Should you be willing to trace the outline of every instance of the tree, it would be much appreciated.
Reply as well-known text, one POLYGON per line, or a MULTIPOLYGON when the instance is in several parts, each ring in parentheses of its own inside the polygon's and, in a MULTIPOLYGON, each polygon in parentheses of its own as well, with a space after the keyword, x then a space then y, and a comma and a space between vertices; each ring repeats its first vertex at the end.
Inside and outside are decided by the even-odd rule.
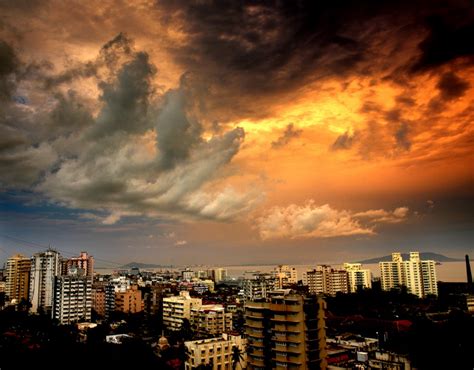
POLYGON ((232 348, 232 369, 234 370, 236 369, 238 364, 239 364, 242 369, 241 363, 241 360, 243 360, 243 354, 239 347, 234 345, 232 348))

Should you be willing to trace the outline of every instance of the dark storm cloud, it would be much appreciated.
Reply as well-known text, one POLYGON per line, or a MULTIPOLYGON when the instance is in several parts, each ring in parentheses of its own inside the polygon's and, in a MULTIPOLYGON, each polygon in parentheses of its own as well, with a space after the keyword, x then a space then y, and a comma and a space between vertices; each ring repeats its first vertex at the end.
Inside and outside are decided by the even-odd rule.
POLYGON ((474 7, 471 1, 455 1, 451 3, 447 3, 443 13, 434 14, 426 18, 426 23, 429 29, 428 35, 419 45, 422 54, 413 67, 413 71, 421 71, 431 69, 442 65, 459 58, 467 58, 469 63, 474 62, 474 30, 474 7))
POLYGON ((289 123, 291 124, 288 124, 281 136, 275 141, 271 144, 272 148, 274 149, 278 149, 283 147, 288 144, 291 140, 298 137, 302 134, 303 130, 299 129, 295 129, 293 123, 289 123))
POLYGON ((149 98, 152 91, 151 83, 151 79, 155 72, 155 67, 150 63, 148 54, 143 52, 138 52, 131 61, 125 64, 120 70, 115 81, 111 83, 104 82, 100 82, 99 86, 102 91, 100 99, 104 104, 104 108, 101 112, 91 133, 91 138, 98 137, 119 131, 134 133, 145 132, 151 125, 150 117, 148 116, 149 98))
POLYGON ((465 81, 460 78, 455 74, 451 72, 447 72, 441 76, 437 86, 440 92, 440 99, 447 101, 451 100, 456 99, 464 95, 465 91, 469 89, 470 85, 467 81, 465 81))
POLYGON ((262 106, 262 99, 266 96, 273 96, 290 91, 301 84, 332 77, 347 78, 353 75, 364 76, 380 73, 393 79, 399 83, 405 83, 411 71, 427 71, 462 57, 473 55, 472 31, 473 17, 471 1, 452 1, 447 6, 444 2, 419 0, 410 2, 365 0, 356 2, 350 1, 300 1, 296 2, 214 1, 195 2, 183 1, 159 1, 157 6, 165 15, 160 19, 164 25, 178 24, 178 30, 186 35, 186 40, 172 49, 176 59, 187 70, 200 76, 208 84, 223 88, 213 97, 216 105, 236 106, 240 114, 245 115, 247 110, 263 115, 264 109, 256 109, 251 106, 262 106), (409 39, 419 43, 417 52, 408 47, 409 39))
POLYGON ((19 62, 15 54, 13 47, 9 44, 2 40, 0 40, 0 100, 10 98, 15 85, 13 80, 14 78, 14 73, 16 72, 19 62))

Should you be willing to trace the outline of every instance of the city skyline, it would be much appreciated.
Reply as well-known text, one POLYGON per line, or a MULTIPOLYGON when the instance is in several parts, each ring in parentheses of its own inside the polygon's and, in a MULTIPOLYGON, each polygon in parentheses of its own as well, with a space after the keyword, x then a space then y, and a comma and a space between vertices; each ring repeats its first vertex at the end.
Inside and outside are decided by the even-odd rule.
POLYGON ((473 19, 470 1, 438 2, 391 2, 325 3, 169 2, 165 1, 71 3, 53 1, 1 3, 0 10, 0 264, 15 253, 30 255, 49 246, 74 254, 86 250, 99 259, 124 263, 135 261, 167 265, 332 262, 352 262, 397 251, 437 252, 457 259, 472 252, 473 228, 474 149, 472 145, 474 113, 474 78, 473 19))

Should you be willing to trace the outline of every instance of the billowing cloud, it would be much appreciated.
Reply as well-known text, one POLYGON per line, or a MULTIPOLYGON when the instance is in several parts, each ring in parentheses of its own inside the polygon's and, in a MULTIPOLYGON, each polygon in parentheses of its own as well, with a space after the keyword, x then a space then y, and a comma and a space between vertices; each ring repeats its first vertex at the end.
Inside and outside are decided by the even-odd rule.
MULTIPOLYGON (((49 108, 39 114, 32 106, 24 107, 15 102, 4 103, 16 117, 21 117, 26 129, 17 128, 4 117, 0 127, 4 133, 0 161, 1 174, 0 181, 4 187, 20 187, 44 194, 53 202, 70 207, 100 212, 94 216, 89 212, 82 216, 110 225, 124 217, 141 215, 230 220, 252 209, 260 195, 255 192, 240 192, 228 185, 220 188, 219 183, 224 169, 238 152, 245 136, 243 129, 237 127, 205 138, 200 122, 187 110, 192 103, 183 86, 170 90, 162 96, 156 96, 151 81, 157 71, 146 53, 134 50, 129 40, 120 35, 103 47, 99 59, 105 61, 100 68, 111 66, 117 69, 101 74, 90 74, 86 76, 96 78, 100 101, 98 113, 81 102, 81 98, 71 89, 67 93, 55 92, 49 108)), ((84 78, 84 74, 70 72, 63 78, 50 78, 49 88, 78 78, 84 78)))
POLYGON ((371 235, 375 233, 375 224, 384 223, 394 223, 403 221, 407 215, 409 209, 405 207, 398 208, 391 212, 383 210, 371 210, 363 212, 355 213, 345 210, 338 210, 333 208, 327 204, 319 206, 312 200, 301 206, 294 204, 284 207, 274 207, 257 220, 257 226, 260 236, 263 240, 283 238, 295 239, 304 238, 325 238, 355 235, 371 235))

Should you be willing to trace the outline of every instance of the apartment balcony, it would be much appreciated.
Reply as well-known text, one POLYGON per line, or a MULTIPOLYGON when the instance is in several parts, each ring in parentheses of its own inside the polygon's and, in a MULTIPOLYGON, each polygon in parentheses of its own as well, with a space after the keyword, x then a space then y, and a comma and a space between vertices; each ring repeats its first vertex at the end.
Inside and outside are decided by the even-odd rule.
POLYGON ((278 304, 270 304, 270 310, 274 311, 275 312, 293 312, 297 313, 301 311, 302 310, 301 305, 296 305, 278 304))
POLYGON ((262 331, 256 331, 246 330, 246 335, 250 337, 263 339, 264 337, 264 335, 262 331))
POLYGON ((300 318, 293 314, 288 314, 286 315, 276 315, 270 319, 273 323, 274 322, 280 323, 278 322, 285 323, 296 324, 300 322, 300 318))
POLYGON ((299 347, 284 346, 280 345, 276 345, 276 346, 270 349, 274 352, 284 352, 288 354, 289 355, 294 355, 299 356, 301 353, 301 349, 297 348, 299 347))
POLYGON ((253 357, 252 354, 248 354, 247 359, 247 363, 253 367, 261 367, 261 368, 265 367, 265 365, 264 358, 258 357, 253 357))

